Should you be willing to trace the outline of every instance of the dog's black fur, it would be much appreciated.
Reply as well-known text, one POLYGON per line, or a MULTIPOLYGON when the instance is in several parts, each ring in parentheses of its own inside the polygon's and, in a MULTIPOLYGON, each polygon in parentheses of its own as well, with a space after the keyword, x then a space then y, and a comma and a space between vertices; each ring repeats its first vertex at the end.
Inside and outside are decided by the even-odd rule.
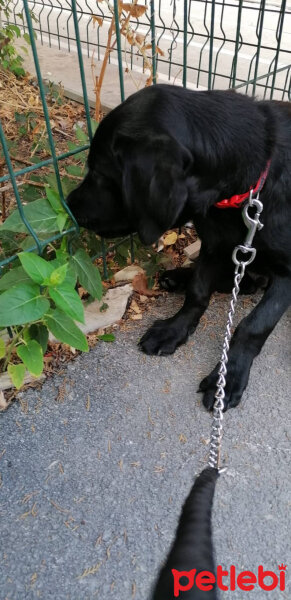
MULTIPOLYGON (((244 240, 246 233, 240 209, 219 209, 213 204, 235 194, 247 192, 257 181, 271 158, 270 170, 260 197, 264 206, 262 218, 265 227, 256 234, 254 244, 258 252, 251 269, 259 280, 246 275, 243 292, 254 292, 258 283, 268 281, 263 297, 253 311, 239 324, 232 339, 229 357, 225 405, 232 407, 237 405, 247 384, 252 363, 270 333, 291 302, 291 103, 255 100, 246 96, 227 91, 192 91, 169 85, 157 85, 138 92, 111 112, 101 123, 91 145, 88 161, 89 171, 81 185, 68 196, 69 205, 79 224, 107 237, 118 236, 136 231, 144 244, 153 244, 165 230, 193 221, 202 242, 200 255, 194 269, 165 272, 160 284, 171 289, 185 287, 186 293, 184 305, 173 318, 155 322, 141 340, 140 346, 147 354, 170 354, 193 333, 214 291, 230 291, 233 274, 232 249, 244 240)), ((217 373, 217 367, 201 383, 200 390, 204 392, 204 404, 209 410, 213 404, 217 373)))

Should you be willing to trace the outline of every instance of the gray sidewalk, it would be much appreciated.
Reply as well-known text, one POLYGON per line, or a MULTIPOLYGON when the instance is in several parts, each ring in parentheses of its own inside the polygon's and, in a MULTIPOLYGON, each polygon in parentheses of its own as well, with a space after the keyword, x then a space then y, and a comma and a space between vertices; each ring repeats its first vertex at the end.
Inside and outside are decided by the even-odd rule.
MULTIPOLYGON (((130 322, 127 330, 117 331, 117 341, 112 344, 99 343, 89 354, 83 354, 64 368, 64 373, 47 381, 40 390, 29 390, 21 394, 21 400, 1 416, 0 466, 1 478, 1 553, 0 600, 85 600, 89 599, 146 600, 157 570, 168 549, 174 533, 181 507, 196 474, 202 469, 207 457, 211 418, 202 406, 200 397, 196 393, 200 379, 213 367, 220 354, 228 297, 216 296, 198 329, 186 346, 182 347, 171 357, 147 357, 137 350, 137 341, 146 326, 156 318, 172 314, 181 303, 181 297, 168 297, 156 301, 141 322, 130 322)), ((240 407, 226 413, 223 449, 230 469, 218 482, 215 500, 214 525, 217 562, 227 568, 234 564, 239 572, 246 569, 256 572, 259 564, 278 573, 278 564, 288 564, 287 583, 289 590, 268 592, 256 589, 246 596, 259 600, 278 600, 290 598, 291 429, 290 424, 290 349, 291 316, 290 311, 279 323, 253 367, 249 386, 240 407)), ((247 595, 239 590, 223 594, 225 600, 240 600, 247 595)), ((250 308, 251 300, 239 299, 238 319, 250 308)))

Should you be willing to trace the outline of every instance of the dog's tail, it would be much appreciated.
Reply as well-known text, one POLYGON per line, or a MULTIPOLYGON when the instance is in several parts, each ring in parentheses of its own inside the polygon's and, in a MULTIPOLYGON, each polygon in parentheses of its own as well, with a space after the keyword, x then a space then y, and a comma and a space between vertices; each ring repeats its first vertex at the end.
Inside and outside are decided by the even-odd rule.
POLYGON ((207 587, 205 578, 201 578, 202 585, 197 586, 195 582, 198 574, 204 570, 214 574, 215 567, 211 528, 211 512, 216 482, 219 474, 217 469, 206 467, 196 480, 184 505, 177 530, 176 537, 166 562, 160 573, 151 600, 173 600, 179 595, 184 600, 218 600, 215 583, 211 584, 208 576, 208 584, 209 590, 201 589, 207 587), (190 573, 182 575, 181 571, 190 573))

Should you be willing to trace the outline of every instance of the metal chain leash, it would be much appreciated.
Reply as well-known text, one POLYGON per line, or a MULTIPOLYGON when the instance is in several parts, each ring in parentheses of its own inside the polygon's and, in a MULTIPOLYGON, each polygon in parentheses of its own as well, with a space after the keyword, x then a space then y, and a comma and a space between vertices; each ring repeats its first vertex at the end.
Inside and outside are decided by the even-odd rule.
POLYGON ((259 200, 260 189, 254 197, 251 189, 248 201, 243 210, 243 220, 248 229, 247 235, 243 244, 236 246, 233 252, 232 257, 235 267, 234 284, 226 328, 220 365, 218 374, 217 387, 213 409, 213 418, 211 434, 208 466, 214 468, 220 469, 221 451, 221 446, 223 427, 223 416, 225 392, 227 369, 228 355, 232 333, 231 331, 241 282, 244 276, 246 267, 253 261, 256 255, 256 250, 252 245, 253 239, 256 231, 262 229, 263 225, 260 221, 260 216, 263 209, 263 205, 259 200), (256 212, 253 218, 249 215, 249 209, 255 206, 256 212), (246 255, 244 260, 239 258, 239 253, 246 255))

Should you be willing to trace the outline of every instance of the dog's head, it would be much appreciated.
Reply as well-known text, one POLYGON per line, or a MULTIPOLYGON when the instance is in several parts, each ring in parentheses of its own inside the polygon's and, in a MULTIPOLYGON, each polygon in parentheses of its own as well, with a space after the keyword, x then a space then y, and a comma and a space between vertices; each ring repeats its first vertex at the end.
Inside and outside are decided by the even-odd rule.
MULTIPOLYGON (((103 121, 95 135, 88 158, 88 172, 80 186, 71 192, 67 200, 70 208, 79 224, 105 237, 118 237, 129 233, 138 232, 141 241, 146 244, 154 243, 167 229, 181 224, 187 220, 186 209, 188 195, 187 177, 192 161, 192 156, 188 150, 168 135, 151 132, 152 134, 131 136, 117 132, 102 126, 103 121)), ((104 121, 110 118, 109 114, 104 121)))

